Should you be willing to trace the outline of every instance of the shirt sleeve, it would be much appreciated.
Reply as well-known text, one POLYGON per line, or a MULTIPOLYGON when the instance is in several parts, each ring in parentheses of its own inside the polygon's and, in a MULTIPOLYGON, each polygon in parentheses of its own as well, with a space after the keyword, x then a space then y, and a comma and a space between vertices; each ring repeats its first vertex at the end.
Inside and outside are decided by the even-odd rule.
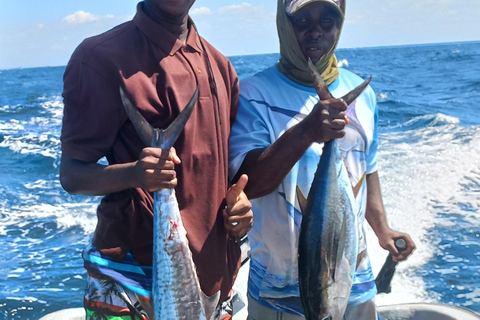
POLYGON ((116 138, 121 125, 120 100, 118 92, 119 82, 113 79, 108 79, 81 60, 72 59, 67 66, 64 76, 64 89, 63 93, 64 103, 64 112, 61 136, 62 153, 72 158, 87 162, 95 162, 110 152, 116 138))
POLYGON ((271 143, 270 133, 266 121, 265 122, 266 111, 255 107, 256 103, 252 100, 250 100, 241 95, 239 101, 239 108, 235 122, 230 135, 229 172, 230 180, 234 177, 242 164, 247 153, 252 150, 268 147, 271 143))

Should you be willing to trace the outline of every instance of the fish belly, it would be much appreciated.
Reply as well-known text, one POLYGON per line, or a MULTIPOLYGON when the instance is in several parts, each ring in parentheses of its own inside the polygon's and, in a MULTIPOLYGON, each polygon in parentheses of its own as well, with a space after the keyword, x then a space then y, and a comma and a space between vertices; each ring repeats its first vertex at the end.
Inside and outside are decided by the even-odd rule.
POLYGON ((302 220, 299 243, 299 273, 300 295, 306 319, 322 319, 341 320, 346 309, 354 276, 357 246, 356 215, 354 211, 354 201, 353 194, 346 171, 335 141, 325 144, 323 152, 308 198, 307 207, 302 220))
POLYGON ((168 320, 177 320, 206 319, 202 304, 200 286, 186 236, 186 231, 183 225, 174 189, 164 189, 154 193, 154 239, 153 262, 153 298, 155 319, 168 320))

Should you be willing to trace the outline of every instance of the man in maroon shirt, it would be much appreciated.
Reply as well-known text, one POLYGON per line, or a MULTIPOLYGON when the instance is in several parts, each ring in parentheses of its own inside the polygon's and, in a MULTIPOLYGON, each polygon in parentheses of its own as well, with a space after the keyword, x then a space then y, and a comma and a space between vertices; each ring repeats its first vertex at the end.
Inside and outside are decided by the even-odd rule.
POLYGON ((229 61, 198 35, 188 13, 195 0, 146 0, 137 4, 137 12, 133 20, 118 26, 103 34, 84 40, 74 52, 64 74, 64 114, 61 138, 62 152, 60 179, 65 190, 73 194, 104 196, 97 210, 98 221, 92 245, 84 254, 85 266, 88 272, 85 306, 88 319, 141 313, 144 319, 150 318, 151 271, 153 235, 153 191, 163 188, 175 188, 180 209, 202 290, 209 296, 221 291, 221 302, 227 301, 240 264, 240 249, 237 239, 245 235, 252 226, 251 204, 242 191, 248 179, 245 175, 235 188, 229 188, 227 168, 228 154, 228 137, 237 112, 239 92, 238 78, 229 61), (166 128, 186 105, 198 84, 199 98, 194 110, 181 135, 171 150, 148 148, 141 141, 127 115, 120 99, 119 90, 120 85, 152 127, 166 128), (106 158, 108 166, 97 163, 101 158, 106 158), (135 304, 140 307, 132 311, 135 304))

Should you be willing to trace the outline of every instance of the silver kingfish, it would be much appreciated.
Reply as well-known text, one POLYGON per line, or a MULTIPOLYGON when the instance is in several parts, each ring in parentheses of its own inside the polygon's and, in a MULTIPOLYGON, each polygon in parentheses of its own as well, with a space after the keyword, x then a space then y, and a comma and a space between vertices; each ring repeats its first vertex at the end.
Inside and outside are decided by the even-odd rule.
MULTIPOLYGON (((220 291, 211 297, 207 297, 201 289, 187 239, 174 189, 162 189, 154 192, 153 238, 153 294, 154 316, 156 320, 207 320, 211 318, 219 299, 220 291)), ((120 86, 120 93, 123 104, 130 119, 141 139, 147 146, 161 148, 167 151, 171 148, 183 129, 191 114, 198 98, 198 87, 183 110, 167 129, 161 130, 152 127, 140 113, 120 86)))
MULTIPOLYGON (((348 302, 356 266, 358 241, 356 212, 354 212, 354 198, 351 184, 336 141, 332 140, 325 143, 319 164, 308 196, 306 209, 303 215, 300 232, 298 253, 299 283, 300 295, 305 316, 307 320, 341 320, 345 312, 348 302)), ((309 58, 309 67, 319 99, 324 100, 333 98, 322 78, 309 58)), ((343 97, 347 105, 351 104, 366 87, 371 80, 369 78, 359 86, 343 97)))

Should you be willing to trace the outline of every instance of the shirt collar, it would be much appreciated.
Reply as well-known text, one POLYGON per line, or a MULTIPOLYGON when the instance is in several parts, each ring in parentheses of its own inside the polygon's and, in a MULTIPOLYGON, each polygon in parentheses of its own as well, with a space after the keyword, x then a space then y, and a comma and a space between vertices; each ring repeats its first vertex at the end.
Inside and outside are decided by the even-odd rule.
POLYGON ((203 51, 198 34, 193 22, 189 16, 188 26, 189 31, 186 43, 185 45, 168 31, 145 14, 143 10, 143 1, 137 4, 137 12, 133 20, 134 23, 147 38, 158 46, 163 51, 170 55, 174 55, 179 50, 186 45, 197 52, 201 52, 203 51))

